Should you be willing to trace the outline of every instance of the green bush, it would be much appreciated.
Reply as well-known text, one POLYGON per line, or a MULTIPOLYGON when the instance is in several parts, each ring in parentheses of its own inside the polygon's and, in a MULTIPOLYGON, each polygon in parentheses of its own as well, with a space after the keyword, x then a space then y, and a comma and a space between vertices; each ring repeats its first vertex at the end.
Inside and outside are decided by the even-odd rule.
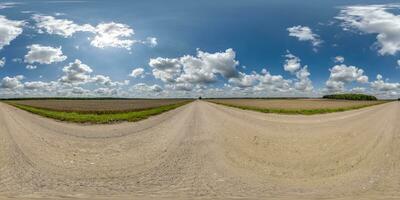
POLYGON ((331 95, 327 95, 323 96, 323 98, 328 99, 335 99, 352 100, 377 100, 377 98, 375 96, 362 94, 333 94, 331 95))

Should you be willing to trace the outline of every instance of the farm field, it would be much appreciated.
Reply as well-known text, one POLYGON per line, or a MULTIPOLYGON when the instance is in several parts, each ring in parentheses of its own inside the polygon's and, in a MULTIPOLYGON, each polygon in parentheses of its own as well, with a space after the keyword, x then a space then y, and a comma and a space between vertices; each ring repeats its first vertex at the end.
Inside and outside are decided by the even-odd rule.
POLYGON ((82 100, 48 99, 44 100, 23 100, 7 101, 14 104, 15 104, 28 106, 56 111, 72 112, 85 113, 113 113, 133 111, 143 110, 162 106, 176 104, 189 101, 185 99, 130 99, 122 100, 124 99, 110 100, 111 99, 101 100, 94 99, 86 100, 82 100))
POLYGON ((364 101, 342 100, 318 99, 211 99, 207 101, 229 106, 259 111, 264 112, 294 114, 318 114, 334 112, 350 110, 388 102, 386 101, 364 101))
POLYGON ((177 108, 190 102, 191 100, 174 99, 142 100, 61 100, 49 100, 27 100, 5 101, 9 104, 26 111, 46 117, 62 121, 81 123, 100 124, 128 121, 132 122, 146 119, 151 116, 157 115, 170 110, 177 108))

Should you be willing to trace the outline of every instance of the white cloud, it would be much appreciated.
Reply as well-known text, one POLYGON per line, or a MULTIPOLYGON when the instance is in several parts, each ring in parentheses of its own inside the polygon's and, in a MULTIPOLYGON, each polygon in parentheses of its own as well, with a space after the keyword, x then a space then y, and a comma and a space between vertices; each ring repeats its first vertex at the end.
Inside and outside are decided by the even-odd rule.
POLYGON ((89 74, 93 71, 88 65, 82 63, 80 60, 76 59, 73 63, 70 63, 62 69, 65 75, 60 78, 60 82, 64 83, 75 84, 83 84, 91 81, 91 78, 89 74))
POLYGON ((127 85, 129 84, 129 80, 126 80, 122 82, 114 81, 113 82, 109 76, 99 75, 90 76, 93 71, 91 67, 87 65, 82 63, 80 60, 76 59, 74 62, 70 63, 66 66, 63 69, 64 74, 58 81, 61 83, 71 85, 82 85, 92 83, 99 85, 110 87, 113 87, 127 85))
POLYGON ((284 66, 284 70, 293 73, 300 69, 301 65, 300 62, 301 60, 297 57, 292 54, 288 51, 288 52, 285 56, 286 58, 284 66))
POLYGON ((142 43, 147 45, 151 47, 154 47, 158 45, 157 38, 153 37, 147 37, 145 41, 142 42, 142 43))
POLYGON ((11 77, 7 76, 3 78, 1 82, 0 87, 6 89, 14 89, 19 88, 23 86, 21 82, 24 78, 25 77, 21 75, 17 75, 19 76, 11 77))
POLYGON ((378 74, 375 81, 373 82, 371 82, 371 88, 377 91, 384 92, 389 92, 393 91, 398 90, 400 89, 400 83, 393 83, 385 82, 383 79, 382 75, 378 74))
POLYGON ((289 94, 289 92, 303 93, 308 92, 308 93, 313 91, 313 86, 311 81, 309 78, 310 74, 308 71, 308 67, 304 65, 304 67, 295 72, 296 78, 294 79, 285 79, 280 75, 272 75, 264 68, 261 73, 252 72, 251 74, 246 74, 239 71, 239 76, 234 78, 229 79, 229 83, 234 86, 236 90, 241 90, 245 92, 265 92, 269 93, 273 92, 284 93, 289 94))
POLYGON ((355 87, 350 90, 352 93, 364 93, 366 90, 366 88, 362 87, 355 87))
POLYGON ((136 68, 135 70, 134 68, 129 76, 136 78, 140 76, 143 76, 144 70, 143 68, 136 68))
POLYGON ((0 60, 0 68, 3 68, 5 66, 6 62, 6 58, 4 57, 3 56, 0 60))
POLYGON ((334 62, 337 63, 343 63, 345 59, 343 56, 337 56, 335 57, 334 58, 334 62))
POLYGON ((352 82, 364 83, 368 83, 368 77, 365 75, 363 70, 358 68, 359 67, 351 66, 347 66, 343 64, 339 65, 336 65, 330 69, 330 76, 328 80, 326 82, 326 89, 330 92, 341 92, 345 91, 345 85, 352 82))
POLYGON ((1 2, 0 5, 0 9, 12 8, 21 3, 15 2, 1 2))
POLYGON ((271 75, 267 70, 263 70, 261 75, 259 77, 259 84, 255 86, 253 90, 257 91, 276 92, 281 92, 283 93, 288 92, 293 89, 292 88, 291 86, 292 82, 291 80, 287 80, 282 77, 284 76, 278 75, 271 75))
POLYGON ((71 91, 71 93, 77 95, 81 95, 90 93, 90 91, 81 87, 73 87, 71 91))
POLYGON ((20 58, 14 58, 13 57, 12 62, 21 63, 24 61, 20 58))
POLYGON ((35 63, 44 64, 49 64, 59 62, 61 62, 67 59, 67 56, 63 55, 61 48, 62 47, 56 48, 48 46, 42 46, 38 44, 33 44, 33 45, 26 47, 30 50, 28 52, 25 56, 25 62, 31 64, 35 63))
POLYGON ((132 91, 137 92, 154 92, 158 93, 163 91, 163 87, 162 89, 159 85, 156 84, 152 85, 148 85, 144 83, 139 83, 137 84, 136 84, 132 87, 132 91))
POLYGON ((129 50, 131 49, 131 47, 135 42, 134 40, 130 39, 127 38, 130 37, 134 34, 134 30, 127 25, 113 22, 109 23, 102 23, 96 26, 95 33, 96 31, 96 35, 91 42, 91 45, 100 48, 110 47, 125 48, 129 50))
POLYGON ((136 43, 140 43, 145 44, 151 47, 155 47, 158 43, 157 42, 157 38, 153 37, 147 37, 146 40, 136 40, 132 39, 133 34, 134 36, 134 31, 129 25, 125 24, 112 22, 106 23, 101 23, 95 26, 88 24, 78 24, 73 21, 66 19, 58 19, 52 16, 48 16, 35 14, 32 18, 36 23, 36 27, 39 33, 43 33, 54 34, 62 36, 66 38, 72 36, 78 32, 88 32, 94 34, 94 36, 87 38, 91 41, 90 44, 95 47, 100 48, 114 47, 115 48, 124 48, 130 51, 132 46, 136 43))
POLYGON ((58 83, 53 81, 49 82, 36 81, 32 81, 30 82, 26 82, 22 85, 24 85, 24 89, 28 90, 43 91, 52 91, 56 89, 59 86, 58 83))
POLYGON ((179 58, 163 58, 159 57, 154 59, 150 59, 149 65, 153 68, 153 74, 155 78, 159 79, 168 84, 175 84, 171 88, 186 90, 190 90, 193 86, 209 84, 217 81, 217 74, 227 79, 239 76, 236 67, 239 63, 239 62, 235 60, 235 53, 232 49, 228 49, 224 52, 209 53, 197 50, 197 56, 186 55, 179 58))
POLYGON ((88 82, 92 82, 106 86, 110 87, 126 85, 129 84, 129 81, 127 80, 123 82, 112 81, 110 77, 102 75, 96 75, 94 76, 89 78, 88 81, 88 82))
POLYGON ((254 72, 251 74, 247 74, 240 72, 239 73, 238 77, 231 78, 227 81, 231 84, 238 87, 242 88, 246 88, 255 86, 256 84, 260 82, 260 75, 254 72))
POLYGON ((149 66, 153 68, 152 72, 155 78, 158 79, 162 80, 164 82, 174 83, 177 80, 175 80, 180 74, 182 70, 182 67, 180 62, 179 59, 172 59, 158 57, 154 59, 150 59, 149 64, 149 66))
POLYGON ((4 48, 2 47, 9 45, 12 40, 13 40, 23 32, 23 27, 25 23, 24 21, 10 20, 8 19, 4 16, 0 15, 0 50, 4 48))
POLYGON ((113 96, 118 94, 118 89, 114 88, 98 88, 94 90, 94 93, 98 95, 105 96, 113 96))
POLYGON ((288 33, 289 31, 289 36, 295 37, 298 38, 299 41, 310 41, 314 47, 319 47, 322 42, 322 41, 318 35, 312 32, 311 28, 305 26, 297 25, 299 26, 295 26, 287 28, 288 33))
POLYGON ((70 20, 64 19, 57 19, 52 16, 47 16, 35 14, 32 18, 36 22, 36 26, 38 29, 39 33, 43 33, 46 32, 49 34, 54 34, 62 36, 66 38, 71 37, 74 33, 79 32, 94 32, 96 29, 92 26, 88 24, 79 25, 70 20))
POLYGON ((37 66, 35 65, 28 65, 27 64, 26 69, 31 70, 33 70, 37 68, 37 66))
POLYGON ((400 16, 393 13, 389 12, 389 10, 396 9, 400 8, 400 5, 396 4, 389 4, 385 5, 363 5, 349 6, 342 8, 341 13, 335 18, 343 21, 341 26, 346 30, 350 30, 354 29, 367 34, 377 34, 376 38, 377 40, 378 51, 380 55, 393 55, 397 53, 400 49, 400 16))
POLYGON ((294 87, 297 91, 304 92, 309 92, 313 90, 313 87, 312 82, 309 78, 310 74, 311 75, 309 71, 308 70, 308 66, 304 66, 304 67, 300 69, 300 70, 296 72, 297 81, 294 83, 294 87))

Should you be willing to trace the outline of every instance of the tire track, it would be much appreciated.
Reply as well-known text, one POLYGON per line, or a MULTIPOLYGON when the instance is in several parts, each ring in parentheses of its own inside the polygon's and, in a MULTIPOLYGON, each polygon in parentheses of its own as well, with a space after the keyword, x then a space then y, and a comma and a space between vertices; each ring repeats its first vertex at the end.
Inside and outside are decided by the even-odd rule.
POLYGON ((200 198, 213 199, 220 198, 319 199, 323 198, 346 199, 359 199, 400 198, 400 102, 394 102, 358 110, 314 116, 290 116, 258 113, 226 107, 201 101, 196 101, 177 109, 136 123, 125 123, 109 125, 81 125, 59 122, 34 115, 0 103, 0 196, 22 198, 50 198, 55 199, 78 198, 90 198, 119 199, 128 197, 186 199, 200 198))

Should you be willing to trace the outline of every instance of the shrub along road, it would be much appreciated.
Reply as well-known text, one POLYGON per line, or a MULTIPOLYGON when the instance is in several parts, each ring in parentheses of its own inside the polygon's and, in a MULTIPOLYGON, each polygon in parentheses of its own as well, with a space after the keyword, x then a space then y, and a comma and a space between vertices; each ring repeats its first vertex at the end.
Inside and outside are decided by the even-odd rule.
POLYGON ((327 198, 354 199, 371 199, 400 198, 400 102, 393 102, 352 111, 309 116, 267 114, 227 107, 202 101, 195 101, 171 111, 134 123, 122 123, 110 125, 84 125, 60 122, 35 115, 0 102, 0 196, 23 198, 49 198, 54 199, 79 198, 102 199, 123 198, 161 198, 180 199, 207 198, 211 199, 220 198, 318 199, 327 198))

